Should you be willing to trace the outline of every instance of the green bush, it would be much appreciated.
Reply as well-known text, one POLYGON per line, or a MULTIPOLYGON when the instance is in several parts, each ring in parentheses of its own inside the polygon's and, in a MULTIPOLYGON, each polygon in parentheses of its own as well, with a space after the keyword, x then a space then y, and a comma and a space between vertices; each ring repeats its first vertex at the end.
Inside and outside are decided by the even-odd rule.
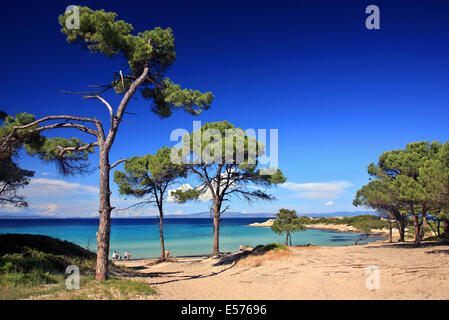
POLYGON ((374 215, 361 215, 357 216, 339 218, 325 217, 315 218, 313 219, 309 217, 305 216, 300 217, 302 224, 330 224, 347 225, 352 226, 361 232, 366 233, 370 233, 372 229, 381 229, 388 226, 388 222, 387 222, 379 217, 374 215))
POLYGON ((82 275, 93 274, 95 266, 94 254, 72 243, 45 236, 22 234, 6 234, 0 236, 0 240, 2 244, 0 251, 2 254, 0 257, 0 283, 4 286, 35 286, 43 284, 52 284, 60 282, 64 277, 67 266, 72 265, 78 266, 82 275))
POLYGON ((254 248, 254 251, 264 252, 271 251, 280 251, 287 250, 287 248, 284 244, 276 243, 270 243, 272 244, 263 245, 259 245, 254 248))

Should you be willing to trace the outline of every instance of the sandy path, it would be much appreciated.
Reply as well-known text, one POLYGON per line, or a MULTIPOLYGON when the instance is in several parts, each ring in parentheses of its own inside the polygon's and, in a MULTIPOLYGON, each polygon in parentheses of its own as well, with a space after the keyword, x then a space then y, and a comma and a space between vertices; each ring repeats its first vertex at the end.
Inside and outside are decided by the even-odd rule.
POLYGON ((290 252, 269 253, 261 257, 250 256, 237 262, 222 263, 217 265, 218 258, 200 258, 180 259, 176 262, 168 262, 146 267, 142 261, 127 261, 128 266, 135 266, 142 275, 140 279, 156 288, 159 294, 155 299, 449 299, 449 245, 426 245, 420 248, 395 244, 373 243, 364 245, 343 247, 290 248, 290 252), (372 265, 379 267, 379 290, 368 290, 365 284, 367 277, 366 268, 372 265))

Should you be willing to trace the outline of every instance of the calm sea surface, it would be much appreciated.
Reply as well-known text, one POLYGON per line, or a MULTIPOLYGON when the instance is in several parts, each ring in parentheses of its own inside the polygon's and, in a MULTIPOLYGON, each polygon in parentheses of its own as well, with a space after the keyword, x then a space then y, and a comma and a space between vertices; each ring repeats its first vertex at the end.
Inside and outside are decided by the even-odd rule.
MULTIPOLYGON (((96 233, 98 229, 98 219, 0 219, 0 233, 17 233, 42 234, 72 242, 96 252, 96 233)), ((159 219, 155 218, 129 219, 112 219, 110 247, 111 252, 115 250, 122 253, 126 250, 131 252, 131 258, 158 257, 160 253, 159 230, 159 219)), ((213 228, 211 219, 199 219, 171 218, 164 220, 164 229, 165 245, 171 252, 171 256, 200 255, 212 253, 213 228)), ((274 234, 270 228, 256 227, 247 227, 249 223, 266 221, 266 218, 226 218, 221 220, 220 229, 220 252, 237 251, 240 245, 254 246, 260 244, 266 244, 274 242, 285 243, 285 237, 274 234)), ((346 233, 311 229, 304 232, 299 232, 292 234, 292 245, 303 245, 309 243, 320 246, 330 246, 351 245, 362 235, 357 233, 346 233)), ((381 238, 371 238, 358 243, 363 243, 376 240, 381 238)))

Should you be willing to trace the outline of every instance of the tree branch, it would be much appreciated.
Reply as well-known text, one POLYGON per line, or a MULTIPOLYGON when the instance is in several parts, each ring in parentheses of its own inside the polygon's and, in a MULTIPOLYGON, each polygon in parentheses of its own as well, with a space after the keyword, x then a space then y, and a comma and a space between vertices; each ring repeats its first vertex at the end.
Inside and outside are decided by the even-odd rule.
POLYGON ((213 196, 215 199, 215 192, 213 187, 210 181, 203 176, 199 171, 192 167, 190 169, 198 175, 199 175, 201 179, 205 182, 205 186, 206 186, 210 189, 213 196))
POLYGON ((112 107, 111 106, 105 99, 98 95, 89 95, 87 96, 83 96, 83 99, 97 99, 101 101, 108 109, 110 115, 111 121, 112 123, 113 116, 114 116, 112 107))
POLYGON ((111 169, 115 167, 121 163, 126 161, 129 159, 120 159, 118 160, 111 165, 110 168, 111 169))
MULTIPOLYGON (((22 126, 15 126, 7 137, 10 138, 14 136, 18 130, 22 130, 30 128, 35 126, 41 123, 46 121, 57 120, 65 120, 69 121, 69 120, 85 122, 90 122, 101 125, 100 121, 95 118, 91 118, 74 116, 64 115, 57 115, 53 116, 47 116, 22 126)), ((60 123, 58 124, 49 125, 36 128, 25 134, 26 136, 46 130, 61 127, 67 127, 76 128, 87 133, 97 136, 98 132, 94 130, 83 125, 72 123, 60 123)))
POLYGON ((60 156, 61 158, 64 154, 64 153, 72 151, 80 151, 87 150, 94 146, 99 146, 99 143, 97 142, 92 142, 92 143, 84 145, 85 146, 75 147, 65 147, 57 146, 57 150, 58 148, 60 151, 60 156))

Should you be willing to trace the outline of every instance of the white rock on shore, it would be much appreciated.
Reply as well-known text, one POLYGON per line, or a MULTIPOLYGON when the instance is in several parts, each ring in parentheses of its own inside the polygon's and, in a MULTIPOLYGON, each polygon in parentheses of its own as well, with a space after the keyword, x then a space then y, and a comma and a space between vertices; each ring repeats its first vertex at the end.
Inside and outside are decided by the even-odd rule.
POLYGON ((266 221, 261 223, 256 222, 254 223, 249 224, 248 226, 253 227, 271 227, 273 224, 275 219, 270 219, 266 221))

